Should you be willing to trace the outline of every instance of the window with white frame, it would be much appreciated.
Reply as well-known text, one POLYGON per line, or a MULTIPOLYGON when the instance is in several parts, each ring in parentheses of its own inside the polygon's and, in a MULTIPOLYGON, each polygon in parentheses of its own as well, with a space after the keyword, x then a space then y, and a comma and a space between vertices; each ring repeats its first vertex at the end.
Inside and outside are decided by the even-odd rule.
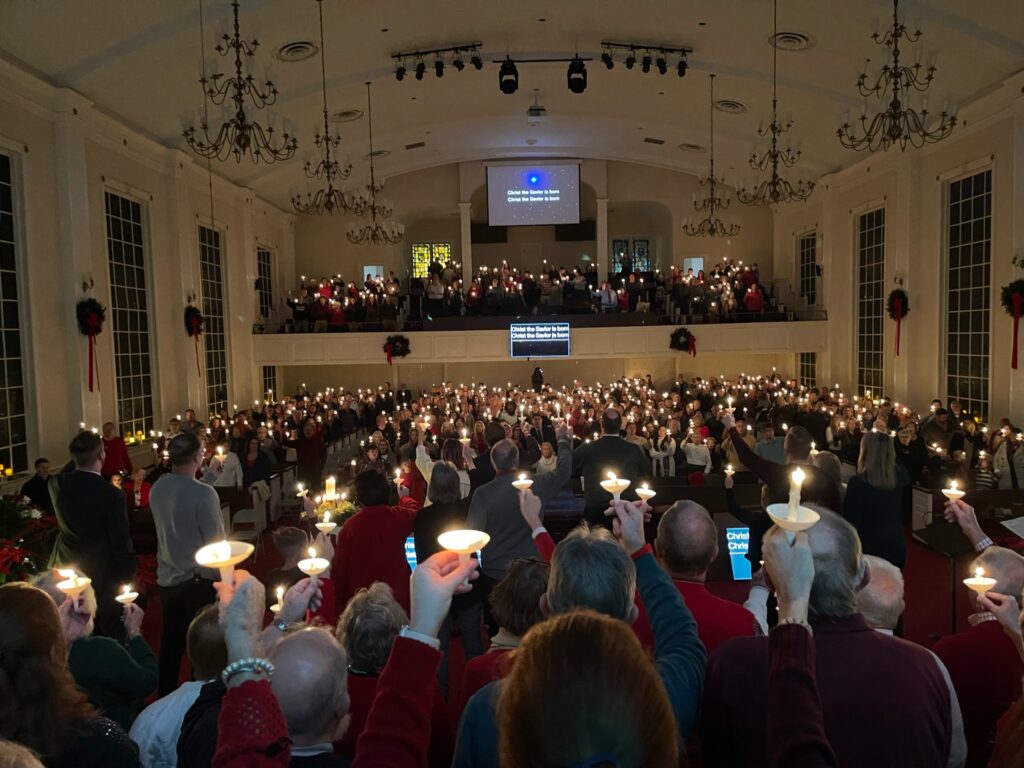
POLYGON ((228 377, 225 320, 226 316, 225 307, 221 235, 219 230, 200 225, 198 229, 199 243, 200 289, 205 325, 203 337, 205 349, 207 405, 210 413, 216 413, 228 405, 228 377))
POLYGON ((959 399, 965 411, 987 419, 989 399, 991 280, 992 173, 990 169, 947 183, 947 268, 946 392, 948 400, 959 399))
POLYGON ((273 401, 278 397, 277 389, 277 366, 262 366, 262 382, 264 399, 273 401))
POLYGON ((798 296, 806 301, 807 306, 814 306, 817 302, 817 270, 816 255, 817 235, 816 230, 799 236, 797 243, 798 285, 798 296))
POLYGON ((259 302, 259 316, 263 319, 270 318, 273 306, 273 254, 271 250, 258 245, 256 253, 257 257, 257 290, 259 302))
POLYGON ((120 432, 127 442, 141 442, 153 425, 152 366, 149 329, 149 301, 147 288, 146 247, 143 220, 143 203, 108 190, 105 194, 105 201, 112 335, 114 350, 117 415, 120 432))
POLYGON ((880 208, 857 215, 857 380, 859 393, 883 391, 884 373, 885 257, 885 208, 880 208))
POLYGON ((15 238, 14 183, 13 158, 0 152, 0 464, 17 472, 28 469, 27 428, 20 314, 18 299, 17 256, 15 238))
POLYGON ((798 370, 799 382, 801 386, 812 387, 817 387, 817 354, 814 352, 801 352, 798 357, 798 370))

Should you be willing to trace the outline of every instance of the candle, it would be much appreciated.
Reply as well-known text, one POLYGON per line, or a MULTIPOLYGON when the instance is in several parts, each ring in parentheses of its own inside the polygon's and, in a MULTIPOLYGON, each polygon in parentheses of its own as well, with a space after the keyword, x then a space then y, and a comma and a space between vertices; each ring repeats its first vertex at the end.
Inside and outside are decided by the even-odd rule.
POLYGON ((647 502, 657 494, 654 490, 650 489, 649 485, 645 481, 636 491, 637 495, 643 502, 647 502))
POLYGON ((323 514, 323 518, 321 522, 317 522, 315 525, 316 528, 325 534, 329 534, 333 532, 338 525, 330 521, 330 512, 326 511, 323 514))
POLYGON ((315 583, 317 580, 317 576, 327 570, 330 565, 329 561, 323 558, 318 557, 316 549, 313 546, 308 549, 309 558, 299 561, 298 566, 299 570, 311 578, 315 583))
POLYGON ((298 483, 297 485, 298 493, 295 495, 299 498, 304 498, 308 496, 308 489, 306 489, 302 483, 298 483))
MULTIPOLYGON (((467 529, 454 530, 443 533, 438 536, 438 542, 445 550, 459 554, 459 564, 468 562, 472 553, 482 550, 490 542, 490 536, 485 532, 467 529)), ((468 577, 463 583, 468 583, 468 577)))
POLYGON ((520 473, 517 480, 513 481, 512 486, 519 490, 524 491, 530 489, 534 481, 528 477, 526 473, 520 473))
POLYGON ((79 605, 79 595, 92 583, 90 578, 82 576, 78 576, 74 569, 58 569, 58 574, 65 579, 57 583, 57 588, 68 596, 72 598, 76 610, 79 605))
POLYGON ((224 450, 222 446, 218 446, 216 450, 216 458, 223 462, 225 457, 224 454, 224 450))
POLYGON ((276 603, 270 606, 270 611, 276 615, 279 613, 283 606, 283 597, 285 593, 285 588, 282 586, 278 586, 275 591, 276 603))
POLYGON ((324 501, 327 502, 331 502, 335 500, 336 496, 336 479, 333 475, 326 478, 325 484, 324 501))
POLYGON ((980 567, 976 567, 974 576, 963 580, 964 585, 975 592, 979 595, 983 595, 990 590, 996 585, 996 579, 984 576, 984 568, 980 567))
POLYGON ((221 581, 227 584, 233 584, 233 574, 234 566, 249 557, 255 549, 254 545, 246 542, 224 540, 206 545, 198 550, 195 555, 195 560, 200 566, 219 569, 221 581))
POLYGON ((395 476, 395 480, 396 486, 401 484, 401 470, 396 468, 394 472, 395 476))
POLYGON ((798 511, 800 504, 800 497, 801 487, 806 475, 799 467, 790 474, 790 486, 787 516, 790 521, 796 521, 798 518, 798 511))
POLYGON ((471 442, 468 436, 468 431, 465 427, 461 431, 461 436, 460 441, 463 445, 467 445, 471 442))
POLYGON ((956 480, 951 480, 949 489, 943 489, 942 494, 947 497, 951 502, 959 499, 966 495, 964 491, 958 489, 958 484, 956 480))
POLYGON ((608 471, 608 479, 601 482, 602 488, 607 492, 613 495, 615 500, 620 500, 621 493, 629 487, 630 483, 629 479, 617 478, 614 472, 608 471))
POLYGON ((727 464, 725 470, 725 474, 730 477, 734 475, 735 471, 732 464, 727 464))
POLYGON ((138 598, 138 593, 132 590, 131 585, 123 585, 121 593, 115 596, 115 600, 120 603, 125 605, 133 603, 138 598))

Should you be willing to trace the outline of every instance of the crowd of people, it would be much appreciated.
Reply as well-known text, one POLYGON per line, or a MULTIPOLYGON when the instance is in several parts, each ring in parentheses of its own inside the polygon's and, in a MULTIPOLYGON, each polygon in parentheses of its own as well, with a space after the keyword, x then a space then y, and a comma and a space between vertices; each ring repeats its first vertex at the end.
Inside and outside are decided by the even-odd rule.
POLYGON ((650 377, 554 387, 535 374, 532 388, 446 382, 415 395, 406 387, 309 392, 213 415, 203 424, 190 409, 153 435, 151 466, 136 468, 113 424, 74 435, 70 464, 52 475, 44 458, 23 493, 57 519, 52 567, 72 567, 93 581, 79 598, 69 598, 54 571, 43 571, 32 584, 0 585, 0 692, 0 752, 51 766, 413 766, 728 766, 1018 766, 1024 758, 1022 598, 1024 556, 989 539, 972 506, 958 499, 943 508, 994 585, 973 599, 970 627, 925 648, 901 638, 909 487, 1024 488, 1024 437, 1009 420, 985 424, 953 402, 935 402, 922 414, 884 397, 848 396, 837 387, 807 387, 774 374, 685 379, 657 388, 650 377), (230 577, 196 564, 195 551, 226 536, 217 488, 251 493, 290 457, 296 462, 302 516, 272 531, 280 565, 260 580, 239 566, 230 577), (743 605, 712 594, 707 577, 720 552, 715 519, 684 492, 689 486, 718 486, 733 514, 750 528, 751 587, 743 605), (142 636, 143 609, 114 600, 136 569, 127 513, 147 508, 156 528, 160 645, 155 654, 142 636), (765 507, 789 501, 795 468, 803 472, 800 501, 821 516, 813 527, 792 537, 772 525, 765 507), (332 535, 310 535, 308 519, 330 508, 327 472, 337 475, 357 508, 332 535), (573 476, 581 477, 583 523, 556 543, 544 522, 571 491, 573 476), (468 560, 444 549, 437 537, 456 528, 484 532, 490 540, 468 560), (670 483, 681 495, 657 512, 634 492, 641 481, 670 483), (752 510, 737 504, 737 484, 760 482, 762 506, 752 510), (331 567, 309 578, 299 566, 310 545, 331 567), (609 472, 632 482, 619 499, 601 486, 609 472), (340 440, 353 450, 329 471, 327 445, 340 440), (461 645, 461 681, 452 648, 456 633, 461 645), (181 682, 185 654, 192 672, 181 682))
POLYGON ((498 268, 481 267, 468 280, 462 276, 461 264, 431 262, 426 278, 413 278, 405 291, 396 275, 366 274, 361 286, 344 280, 341 275, 311 279, 302 276, 300 286, 285 299, 292 316, 285 329, 293 332, 396 331, 404 310, 411 311, 411 319, 491 315, 609 313, 632 312, 666 314, 703 315, 718 320, 736 319, 741 315, 755 317, 770 310, 774 301, 760 281, 758 266, 726 261, 715 265, 710 271, 672 267, 668 273, 635 271, 627 258, 618 272, 602 280, 593 261, 576 267, 544 267, 536 272, 512 267, 504 260, 498 268))

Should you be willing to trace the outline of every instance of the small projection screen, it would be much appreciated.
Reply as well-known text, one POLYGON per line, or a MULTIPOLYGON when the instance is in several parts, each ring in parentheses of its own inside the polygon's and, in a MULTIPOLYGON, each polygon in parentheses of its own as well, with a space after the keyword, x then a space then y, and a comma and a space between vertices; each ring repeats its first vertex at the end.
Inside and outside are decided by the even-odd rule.
POLYGON ((570 356, 570 323, 511 323, 510 328, 510 357, 515 358, 535 358, 566 357, 570 356))
POLYGON ((513 226, 575 224, 580 223, 579 184, 579 164, 510 165, 492 165, 487 167, 488 220, 490 226, 513 226))

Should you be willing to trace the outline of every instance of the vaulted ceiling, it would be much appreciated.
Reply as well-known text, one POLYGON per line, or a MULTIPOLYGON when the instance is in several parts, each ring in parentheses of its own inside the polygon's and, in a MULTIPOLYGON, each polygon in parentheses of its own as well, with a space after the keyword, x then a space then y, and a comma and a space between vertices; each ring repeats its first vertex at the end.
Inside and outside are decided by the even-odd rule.
MULTIPOLYGON (((364 81, 373 81, 375 146, 391 151, 377 166, 387 175, 458 161, 498 157, 565 156, 616 159, 705 173, 708 154, 680 149, 681 144, 709 144, 709 72, 717 73, 716 98, 742 102, 744 114, 715 114, 717 169, 733 183, 751 177, 746 160, 758 143, 755 129, 770 116, 772 3, 767 0, 627 0, 481 2, 473 0, 324 0, 328 93, 331 112, 366 108, 364 81), (482 41, 484 70, 446 68, 443 79, 435 76, 429 59, 425 79, 396 82, 391 53, 482 41), (602 39, 693 48, 688 75, 678 78, 671 58, 667 75, 625 68, 620 54, 612 71, 599 61, 602 39), (507 96, 498 90, 498 58, 566 58, 578 51, 588 62, 588 87, 582 95, 567 91, 565 63, 519 64, 519 92, 507 96), (536 98, 547 110, 547 121, 529 126, 525 112, 536 98)), ((162 143, 181 147, 183 121, 201 107, 199 0, 33 0, 0 0, 0 52, 56 85, 70 87, 162 143)), ((792 142, 803 150, 800 173, 812 178, 855 162, 861 155, 842 148, 834 135, 842 113, 860 107, 855 81, 867 57, 877 69, 884 52, 870 40, 871 31, 887 25, 893 8, 887 0, 779 0, 779 30, 803 33, 814 43, 807 51, 778 53, 780 114, 793 118, 792 142)), ((241 0, 242 35, 259 39, 255 73, 269 69, 281 92, 272 113, 289 120, 298 132, 301 147, 293 160, 272 165, 219 163, 218 172, 286 208, 290 194, 305 187, 301 161, 313 155, 312 138, 321 111, 320 57, 287 64, 271 56, 281 45, 318 39, 316 0, 241 0)), ((938 69, 930 95, 933 108, 949 98, 959 105, 985 92, 1024 67, 1024 4, 1019 0, 923 0, 906 5, 909 23, 925 30, 918 47, 923 57, 936 53, 938 69)), ((229 21, 229 0, 202 0, 206 31, 205 52, 208 67, 217 57, 212 48, 229 21)), ((338 123, 343 149, 361 173, 367 149, 366 119, 338 123)))

